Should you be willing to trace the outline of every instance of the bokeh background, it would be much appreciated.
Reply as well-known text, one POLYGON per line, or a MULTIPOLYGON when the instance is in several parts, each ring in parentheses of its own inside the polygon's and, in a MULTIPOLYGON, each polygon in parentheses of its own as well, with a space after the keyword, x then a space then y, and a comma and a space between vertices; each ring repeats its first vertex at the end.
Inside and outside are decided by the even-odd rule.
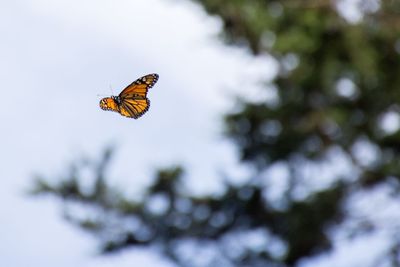
POLYGON ((398 1, 384 0, 247 1, 169 0, 73 1, 18 0, 0 3, 0 74, 3 100, 0 106, 2 161, 2 185, 0 189, 0 266, 303 266, 400 266, 399 208, 400 82, 400 6, 398 1), (141 119, 133 120, 100 110, 98 103, 103 96, 115 94, 138 77, 153 72, 160 74, 159 82, 150 90, 151 109, 141 119))

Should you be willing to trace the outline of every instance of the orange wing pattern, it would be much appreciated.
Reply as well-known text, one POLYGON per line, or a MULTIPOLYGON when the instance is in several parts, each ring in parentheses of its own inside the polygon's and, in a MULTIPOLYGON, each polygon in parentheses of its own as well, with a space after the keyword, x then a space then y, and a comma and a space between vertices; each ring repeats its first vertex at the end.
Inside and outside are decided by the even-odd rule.
POLYGON ((141 97, 146 97, 149 88, 153 87, 153 86, 158 80, 158 74, 148 74, 138 79, 125 88, 119 95, 120 99, 126 98, 130 98, 136 95, 143 96, 141 97))
POLYGON ((150 100, 146 98, 142 98, 144 99, 127 99, 121 103, 120 112, 120 114, 124 116, 129 117, 136 119, 143 115, 149 109, 150 105, 150 100))
POLYGON ((150 105, 150 101, 147 96, 148 89, 152 87, 156 83, 158 79, 158 74, 149 74, 138 79, 124 89, 118 96, 114 96, 103 98, 100 102, 100 107, 104 110, 109 110, 117 112, 124 116, 136 119, 142 116, 149 109, 150 105))
POLYGON ((117 112, 120 112, 120 109, 117 102, 111 97, 107 97, 102 99, 101 99, 100 103, 100 107, 104 110, 109 110, 117 112))

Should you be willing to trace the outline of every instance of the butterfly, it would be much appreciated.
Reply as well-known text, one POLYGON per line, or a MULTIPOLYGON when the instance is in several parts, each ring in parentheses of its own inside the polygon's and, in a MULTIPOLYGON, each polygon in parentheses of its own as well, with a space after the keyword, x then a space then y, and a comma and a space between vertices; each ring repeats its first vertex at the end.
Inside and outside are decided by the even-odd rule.
POLYGON ((117 96, 113 96, 104 98, 100 100, 100 108, 104 110, 110 110, 118 113, 124 116, 131 118, 137 119, 147 112, 150 106, 150 101, 147 97, 147 93, 150 88, 158 81, 158 74, 149 74, 140 78, 133 82, 129 85, 117 96))

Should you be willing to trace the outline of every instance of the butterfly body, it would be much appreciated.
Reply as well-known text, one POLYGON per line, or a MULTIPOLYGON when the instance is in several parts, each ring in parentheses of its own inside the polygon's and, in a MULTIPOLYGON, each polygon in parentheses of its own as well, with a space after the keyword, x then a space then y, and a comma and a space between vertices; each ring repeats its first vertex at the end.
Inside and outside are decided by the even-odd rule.
POLYGON ((120 113, 122 115, 127 117, 136 119, 143 115, 149 109, 150 105, 150 101, 147 97, 147 93, 150 88, 157 82, 158 78, 158 74, 148 74, 138 79, 128 86, 117 96, 113 96, 104 98, 100 100, 100 107, 104 110, 109 110, 120 113))

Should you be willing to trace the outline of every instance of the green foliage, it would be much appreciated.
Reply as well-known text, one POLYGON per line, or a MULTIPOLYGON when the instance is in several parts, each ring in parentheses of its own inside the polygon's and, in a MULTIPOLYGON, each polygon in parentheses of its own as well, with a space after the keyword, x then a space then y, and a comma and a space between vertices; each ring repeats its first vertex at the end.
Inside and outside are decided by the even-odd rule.
MULTIPOLYGON (((240 186, 227 183, 223 195, 198 197, 186 194, 182 188, 183 170, 179 167, 160 170, 141 200, 131 200, 105 182, 105 169, 109 164, 110 152, 90 168, 96 178, 90 189, 81 186, 79 172, 73 171, 58 184, 51 185, 42 178, 38 180, 34 189, 34 194, 49 193, 70 202, 83 204, 95 213, 82 218, 71 212, 66 212, 67 219, 99 237, 103 252, 112 252, 131 246, 157 246, 167 256, 182 266, 296 266, 301 259, 319 255, 332 247, 329 231, 333 227, 339 228, 352 217, 345 213, 347 201, 355 194, 368 194, 369 189, 389 184, 395 193, 400 189, 400 130, 400 74, 399 46, 400 21, 397 17, 400 7, 396 1, 381 1, 381 8, 375 12, 365 7, 363 20, 350 25, 337 11, 333 1, 198 0, 208 13, 221 18, 225 40, 230 44, 247 45, 254 55, 269 53, 279 62, 280 70, 272 85, 265 90, 276 89, 277 99, 273 102, 252 102, 245 99, 240 100, 241 109, 225 116, 226 134, 237 146, 242 161, 255 167, 257 172, 252 182, 240 186), (282 165, 288 173, 286 188, 276 200, 268 197, 269 185, 262 182, 271 166, 282 165), (304 174, 304 167, 328 165, 334 180, 326 187, 314 187, 310 181, 318 179, 318 172, 304 174), (333 172, 337 167, 329 159, 332 155, 344 159, 352 166, 346 175, 333 172), (208 261, 196 262, 197 252, 208 248, 213 251, 208 261), (251 245, 251 237, 254 233, 262 240, 261 245, 251 245), (372 150, 369 161, 365 159, 365 148, 372 150), (196 251, 190 258, 182 247, 196 251)), ((400 262, 395 252, 400 245, 400 241, 394 237, 392 250, 383 256, 391 259, 390 266, 398 266, 400 262)), ((368 223, 365 218, 360 224, 368 223)))
MULTIPOLYGON (((73 171, 58 184, 53 185, 46 183, 44 178, 39 179, 34 187, 33 194, 50 194, 58 197, 62 197, 65 202, 83 205, 89 210, 88 215, 83 218, 75 214, 73 209, 65 209, 65 216, 69 221, 92 233, 101 238, 102 248, 103 253, 110 253, 134 245, 161 245, 165 254, 185 266, 176 250, 177 243, 182 242, 189 238, 196 240, 200 244, 210 242, 218 242, 225 244, 225 238, 230 235, 234 236, 234 232, 243 232, 268 227, 275 238, 287 241, 291 245, 285 260, 289 263, 295 262, 299 255, 315 253, 315 244, 321 247, 329 247, 329 243, 322 231, 331 221, 339 221, 341 216, 338 212, 339 208, 335 200, 342 197, 344 188, 342 184, 338 184, 326 191, 322 191, 303 201, 292 201, 286 211, 277 211, 267 205, 262 195, 264 190, 258 186, 249 185, 244 187, 230 184, 226 184, 226 190, 223 195, 198 197, 187 195, 180 190, 184 171, 179 167, 172 167, 158 171, 154 180, 141 200, 133 200, 126 197, 115 189, 103 182, 104 173, 109 163, 108 150, 105 156, 97 163, 89 164, 89 168, 96 178, 90 187, 86 187, 75 178, 80 175, 73 171), (297 238, 299 232, 308 237, 304 239, 297 238), (162 203, 154 206, 157 201, 162 203)), ((279 263, 281 259, 267 251, 267 247, 260 250, 260 256, 251 250, 243 251, 244 256, 231 261, 240 266, 247 264, 246 258, 257 259, 257 263, 279 263)), ((218 257, 228 257, 223 253, 218 257)))

